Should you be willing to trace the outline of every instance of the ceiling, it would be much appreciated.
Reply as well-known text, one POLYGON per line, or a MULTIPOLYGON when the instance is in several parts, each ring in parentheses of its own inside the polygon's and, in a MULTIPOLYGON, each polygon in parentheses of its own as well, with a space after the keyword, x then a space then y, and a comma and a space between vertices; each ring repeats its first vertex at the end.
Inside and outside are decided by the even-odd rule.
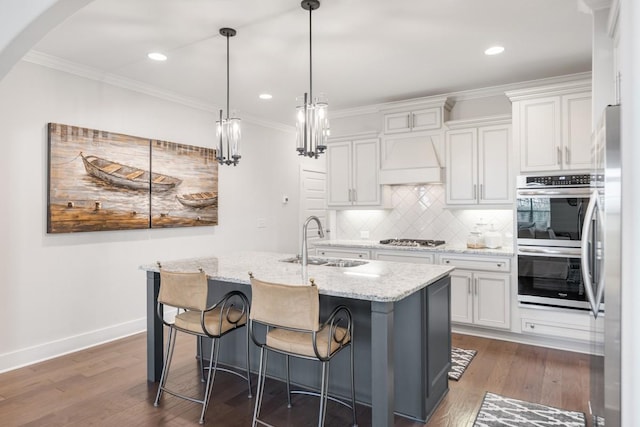
MULTIPOLYGON (((473 89, 587 71, 591 70, 591 16, 579 11, 577 0, 321 0, 321 7, 313 13, 313 91, 327 95, 331 111, 385 102, 473 89), (484 49, 497 44, 505 46, 505 53, 495 56, 485 56, 484 49)), ((34 47, 35 51, 77 64, 99 73, 135 81, 178 96, 217 108, 226 104, 226 39, 218 33, 220 27, 232 27, 239 33, 230 40, 231 109, 242 115, 292 125, 297 98, 309 89, 309 16, 297 0, 95 0, 51 32, 34 47), (159 50, 169 55, 166 62, 147 60, 146 53, 159 50), (272 93, 273 99, 266 101, 257 98, 263 92, 272 93)))

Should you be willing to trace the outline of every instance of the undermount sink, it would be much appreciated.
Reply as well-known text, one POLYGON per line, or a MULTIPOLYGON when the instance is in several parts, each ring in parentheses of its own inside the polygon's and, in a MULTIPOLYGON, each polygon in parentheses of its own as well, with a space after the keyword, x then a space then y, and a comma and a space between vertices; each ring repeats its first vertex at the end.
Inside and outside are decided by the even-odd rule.
POLYGON ((339 260, 332 260, 322 265, 326 266, 339 267, 354 267, 366 264, 368 263, 367 261, 355 260, 341 259, 337 259, 339 260))
MULTIPOLYGON (((329 261, 330 260, 322 258, 310 257, 308 259, 308 264, 311 265, 323 265, 329 262, 329 261)), ((283 262, 292 263, 296 263, 300 264, 302 260, 299 256, 294 257, 281 260, 279 261, 283 262)))
MULTIPOLYGON (((319 265, 331 267, 354 267, 362 265, 367 264, 367 261, 344 259, 329 259, 313 257, 308 257, 308 265, 319 265)), ((298 256, 281 260, 281 262, 294 263, 301 264, 301 258, 298 256)))

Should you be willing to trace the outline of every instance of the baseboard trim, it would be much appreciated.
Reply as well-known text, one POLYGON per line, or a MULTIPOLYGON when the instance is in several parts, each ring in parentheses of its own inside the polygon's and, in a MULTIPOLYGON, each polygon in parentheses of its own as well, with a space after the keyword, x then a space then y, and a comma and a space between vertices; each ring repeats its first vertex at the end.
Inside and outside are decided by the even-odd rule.
POLYGON ((528 334, 524 334, 507 331, 492 330, 488 329, 471 327, 466 327, 462 325, 452 325, 452 332, 464 335, 478 336, 478 337, 501 340, 542 347, 581 353, 590 354, 594 353, 590 343, 582 341, 576 341, 551 337, 528 334))
POLYGON ((146 331, 146 317, 103 328, 45 343, 7 353, 0 354, 0 373, 6 372, 54 358, 109 342, 142 332, 146 331))

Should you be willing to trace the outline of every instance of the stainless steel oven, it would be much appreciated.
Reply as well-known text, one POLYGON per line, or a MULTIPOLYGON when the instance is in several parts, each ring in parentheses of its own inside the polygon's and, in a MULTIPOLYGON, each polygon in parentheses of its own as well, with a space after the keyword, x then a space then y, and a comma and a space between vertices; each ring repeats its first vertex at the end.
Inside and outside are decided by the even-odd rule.
POLYGON ((591 176, 587 174, 577 175, 519 176, 517 180, 518 185, 517 194, 517 245, 580 247, 582 226, 591 193, 590 188, 591 176))
POLYGON ((517 180, 517 240, 518 272, 518 299, 521 304, 530 304, 588 310, 590 306, 585 291, 582 274, 581 249, 583 226, 591 192, 591 175, 587 174, 568 175, 520 176, 517 180))

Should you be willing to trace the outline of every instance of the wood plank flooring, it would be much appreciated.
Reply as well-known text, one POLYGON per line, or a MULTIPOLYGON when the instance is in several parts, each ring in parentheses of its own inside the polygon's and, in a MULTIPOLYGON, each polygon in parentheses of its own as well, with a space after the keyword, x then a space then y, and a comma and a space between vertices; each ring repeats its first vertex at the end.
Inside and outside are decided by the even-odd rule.
MULTIPOLYGON (((153 406, 157 384, 146 382, 146 336, 138 334, 127 338, 9 372, 0 375, 0 426, 198 426, 200 406, 165 394, 158 409, 153 406)), ((426 426, 431 427, 459 427, 472 425, 486 390, 518 399, 545 404, 586 413, 589 389, 589 356, 581 354, 476 337, 453 334, 453 346, 479 351, 459 381, 450 381, 450 390, 426 426)), ((218 373, 205 426, 250 426, 254 400, 247 398, 246 383, 237 377, 224 373, 218 373)), ((287 410, 285 387, 276 381, 267 381, 262 413, 268 422, 285 427, 316 426, 318 403, 316 398, 297 395, 293 397, 293 408, 287 410)), ((195 343, 192 337, 179 336, 170 379, 177 388, 195 395, 201 391, 195 355, 195 343)), ((326 426, 349 426, 350 410, 329 402, 326 426)), ((358 406, 358 422, 361 427, 371 425, 371 408, 358 406)), ((396 416, 396 427, 417 427, 422 425, 396 416)))

